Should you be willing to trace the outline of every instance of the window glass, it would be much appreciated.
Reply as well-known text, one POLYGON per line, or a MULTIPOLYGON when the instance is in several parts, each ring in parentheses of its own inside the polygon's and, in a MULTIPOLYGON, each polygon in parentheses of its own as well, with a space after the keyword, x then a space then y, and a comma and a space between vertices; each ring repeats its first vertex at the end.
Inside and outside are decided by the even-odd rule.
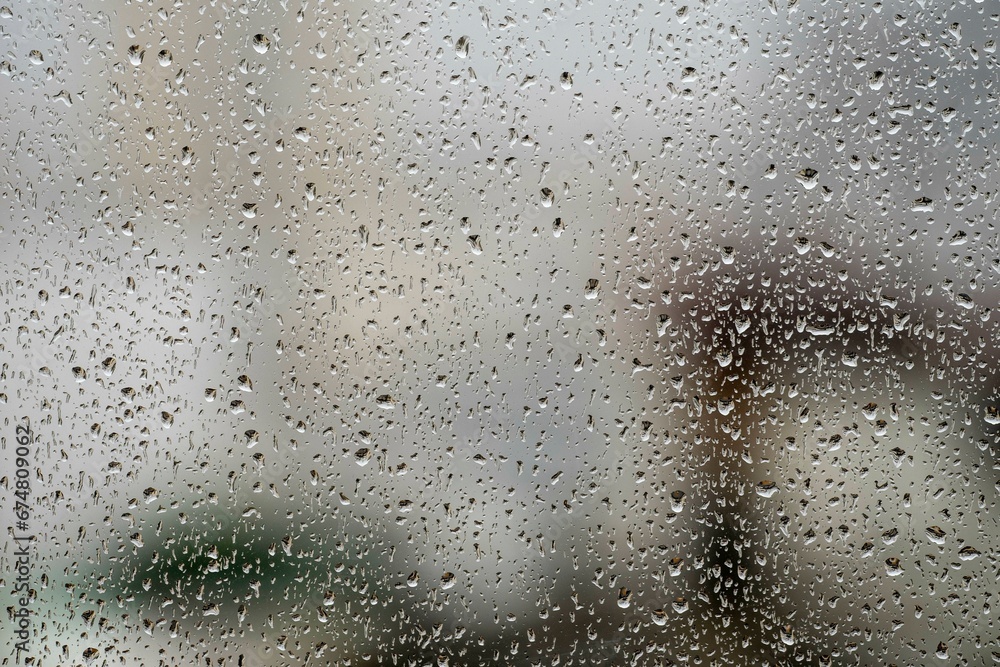
POLYGON ((998 305, 996 5, 984 3, 770 0, 766 3, 271 1, 14 3, 0 8, 3 306, 0 349, 4 515, 5 658, 50 665, 990 665, 999 661, 998 632, 998 305))

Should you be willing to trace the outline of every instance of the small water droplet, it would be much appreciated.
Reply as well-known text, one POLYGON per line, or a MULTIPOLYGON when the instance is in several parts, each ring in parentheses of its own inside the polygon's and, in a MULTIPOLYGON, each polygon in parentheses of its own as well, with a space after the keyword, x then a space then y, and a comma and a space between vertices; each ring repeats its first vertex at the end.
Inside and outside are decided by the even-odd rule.
POLYGON ((818 183, 818 173, 815 169, 809 168, 804 168, 797 173, 795 177, 797 181, 801 184, 808 190, 815 188, 818 183))
POLYGON ((946 538, 946 533, 941 527, 934 525, 936 526, 931 526, 926 529, 926 534, 928 538, 932 543, 940 545, 945 544, 946 538))
POLYGON ((671 508, 674 512, 678 512, 682 511, 684 507, 686 494, 683 491, 677 490, 671 493, 670 500, 671 508))
POLYGON ((554 194, 552 190, 546 187, 541 189, 541 197, 540 202, 542 206, 547 208, 551 207, 554 202, 554 194))
POLYGON ((470 235, 467 240, 469 244, 471 252, 476 255, 480 255, 483 253, 483 249, 479 235, 470 235))
POLYGON ((627 608, 631 605, 632 597, 632 591, 626 587, 621 587, 618 593, 617 603, 620 608, 627 608))
POLYGON ((252 46, 257 53, 264 54, 270 49, 271 41, 268 37, 263 34, 257 33, 252 39, 252 46))
POLYGON ((777 492, 778 488, 776 482, 769 480, 762 480, 757 484, 756 491, 758 495, 768 499, 777 492))
POLYGON ((973 560, 979 556, 981 552, 975 548, 968 545, 961 548, 958 553, 959 558, 964 561, 969 561, 973 560))
POLYGON ((355 461, 358 465, 364 467, 372 460, 372 452, 370 448, 365 447, 357 450, 354 455, 355 461))
POLYGON ((138 66, 141 64, 144 57, 144 51, 140 45, 132 45, 127 52, 127 56, 130 63, 134 66, 138 66))

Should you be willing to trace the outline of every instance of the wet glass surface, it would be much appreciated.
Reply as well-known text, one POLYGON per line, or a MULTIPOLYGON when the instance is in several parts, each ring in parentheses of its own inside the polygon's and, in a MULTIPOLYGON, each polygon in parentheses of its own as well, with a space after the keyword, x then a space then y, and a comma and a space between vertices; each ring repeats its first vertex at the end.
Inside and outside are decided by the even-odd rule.
POLYGON ((839 2, 697 3, 99 2, 13 3, 0 9, 3 181, 0 359, 5 544, 0 559, 9 622, 0 629, 9 660, 33 655, 41 665, 988 665, 997 663, 998 438, 998 302, 996 8, 988 2, 839 2), (17 652, 21 606, 31 611, 28 652, 17 652), (31 551, 26 587, 20 586, 18 553, 31 551))

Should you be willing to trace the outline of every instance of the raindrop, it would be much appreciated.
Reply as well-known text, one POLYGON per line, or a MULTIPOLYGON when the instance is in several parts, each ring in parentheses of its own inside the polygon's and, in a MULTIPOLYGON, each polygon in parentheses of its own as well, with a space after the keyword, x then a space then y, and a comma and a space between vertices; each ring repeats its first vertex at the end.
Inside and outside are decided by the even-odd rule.
POLYGON ((773 480, 762 480, 757 485, 756 490, 757 494, 765 498, 769 498, 775 494, 778 490, 777 485, 773 480))
POLYGON ((944 530, 938 526, 931 526, 926 529, 926 534, 928 538, 932 543, 940 545, 945 544, 946 538, 946 534, 944 530))
POLYGON ((467 239, 471 252, 476 255, 481 255, 483 252, 483 248, 480 239, 480 235, 470 235, 467 239))
POLYGON ((671 493, 670 498, 671 509, 675 512, 680 512, 684 509, 686 493, 677 489, 671 493))
POLYGON ((266 53, 271 48, 271 40, 263 34, 258 33, 252 37, 252 45, 255 51, 260 54, 266 53))
POLYGON ((814 188, 818 183, 818 172, 811 168, 804 168, 797 173, 795 177, 797 181, 805 187, 805 189, 810 190, 814 188))
POLYGON ((903 569, 901 566, 900 559, 895 557, 886 558, 885 565, 886 573, 890 576, 898 576, 903 573, 903 569))
POLYGON ((364 467, 372 460, 372 452, 370 448, 365 447, 357 450, 354 455, 355 462, 360 466, 364 467))
POLYGON ((980 555, 980 551, 973 547, 968 545, 966 545, 959 550, 958 555, 961 560, 966 561, 970 561, 976 559, 980 555))
POLYGON ((554 194, 552 190, 546 187, 541 189, 541 205, 546 208, 551 207, 554 202, 554 194))
POLYGON ((127 52, 127 56, 130 63, 134 66, 140 66, 143 60, 145 51, 138 45, 132 45, 127 52))
POLYGON ((627 608, 631 605, 632 597, 632 591, 625 587, 621 587, 618 593, 617 603, 620 608, 627 608))

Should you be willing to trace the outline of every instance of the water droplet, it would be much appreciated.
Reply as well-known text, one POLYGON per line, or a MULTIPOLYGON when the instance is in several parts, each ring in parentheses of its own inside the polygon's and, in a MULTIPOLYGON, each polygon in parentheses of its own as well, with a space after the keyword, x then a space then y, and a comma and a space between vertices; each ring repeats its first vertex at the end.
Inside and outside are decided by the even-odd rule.
POLYGON ((810 190, 814 188, 818 183, 818 172, 811 168, 804 168, 797 173, 795 177, 797 181, 805 187, 805 189, 810 190))
POLYGON ((675 512, 681 512, 684 507, 686 494, 683 491, 677 490, 671 493, 670 498, 671 509, 675 512))
POLYGON ((631 605, 632 597, 632 591, 626 587, 621 587, 618 593, 617 603, 620 608, 627 608, 631 605))
POLYGON ((541 189, 541 197, 540 202, 542 206, 547 208, 552 206, 554 202, 554 194, 552 190, 546 187, 541 189))
POLYGON ((372 452, 370 448, 365 447, 357 450, 354 455, 355 462, 360 466, 364 467, 372 460, 372 452))
POLYGON ((946 538, 946 534, 944 530, 938 526, 931 526, 926 529, 926 534, 928 538, 932 543, 940 545, 945 544, 946 538))
POLYGON ((986 413, 984 419, 988 424, 995 425, 1000 424, 1000 409, 996 406, 987 406, 985 410, 986 413))
POLYGON ((777 492, 778 488, 776 482, 769 480, 762 480, 757 484, 756 491, 758 495, 768 499, 777 492))
POLYGON ((263 34, 257 33, 252 39, 252 46, 257 53, 264 54, 271 48, 271 40, 263 34))
POLYGON ((130 63, 134 66, 138 66, 141 64, 144 57, 144 51, 140 45, 132 45, 127 52, 127 56, 130 63))
POLYGON ((885 565, 886 573, 890 576, 900 576, 903 572, 901 565, 900 559, 895 557, 886 558, 885 565))
POLYGON ((969 561, 973 560, 979 556, 981 552, 975 548, 969 545, 966 545, 959 550, 958 555, 961 560, 965 561, 969 561))
POLYGON ((869 75, 868 83, 871 90, 876 91, 881 89, 884 83, 885 73, 880 70, 876 70, 869 75))

